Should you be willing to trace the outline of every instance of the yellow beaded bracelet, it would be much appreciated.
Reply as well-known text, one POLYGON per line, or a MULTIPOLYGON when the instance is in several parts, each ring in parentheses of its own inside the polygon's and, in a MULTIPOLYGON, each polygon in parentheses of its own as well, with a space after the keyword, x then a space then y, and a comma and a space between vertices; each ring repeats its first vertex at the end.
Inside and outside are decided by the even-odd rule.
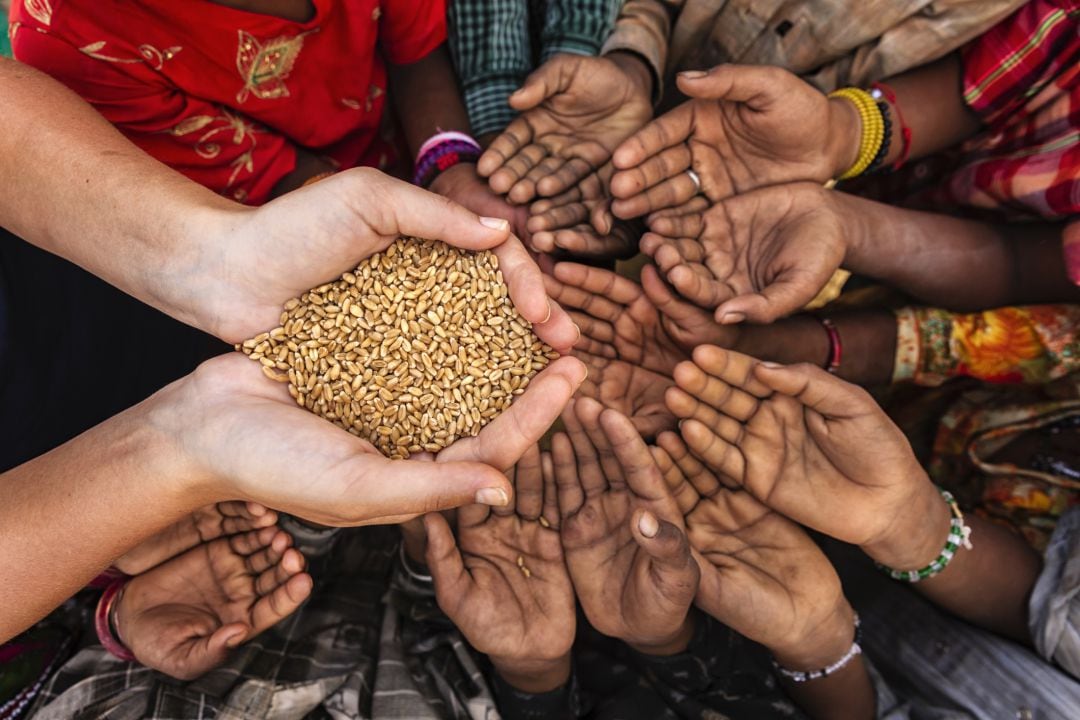
POLYGON ((866 171, 879 151, 884 140, 885 123, 880 109, 871 94, 859 88, 845 87, 832 92, 828 96, 842 98, 852 103, 858 112, 861 122, 861 135, 858 155, 854 164, 839 177, 840 181, 856 177, 866 171))

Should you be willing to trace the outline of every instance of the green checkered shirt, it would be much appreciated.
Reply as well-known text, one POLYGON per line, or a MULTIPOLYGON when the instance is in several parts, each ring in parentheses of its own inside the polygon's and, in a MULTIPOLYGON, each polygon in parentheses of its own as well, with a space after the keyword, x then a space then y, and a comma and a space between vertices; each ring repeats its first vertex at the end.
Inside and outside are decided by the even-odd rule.
POLYGON ((451 0, 448 7, 449 43, 464 95, 473 133, 479 135, 502 130, 516 114, 507 103, 508 96, 519 87, 535 66, 558 53, 596 55, 613 28, 623 0, 451 0))

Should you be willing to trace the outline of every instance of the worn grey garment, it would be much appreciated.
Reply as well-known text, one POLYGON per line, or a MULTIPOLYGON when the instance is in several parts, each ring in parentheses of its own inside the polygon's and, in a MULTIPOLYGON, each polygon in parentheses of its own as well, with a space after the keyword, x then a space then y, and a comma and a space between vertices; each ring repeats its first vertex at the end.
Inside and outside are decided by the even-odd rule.
MULTIPOLYGON (((1080 507, 1076 507, 1061 517, 1046 549, 1043 570, 1036 583, 1029 604, 1030 628, 1035 647, 1043 657, 1056 663, 1075 677, 1080 678, 1080 507)), ((1080 717, 1080 704, 1076 713, 1080 717)))
POLYGON ((905 584, 895 582, 876 569, 871 561, 857 549, 829 540, 822 544, 840 574, 846 594, 862 621, 862 648, 873 665, 880 720, 1076 720, 1080 715, 1080 682, 1047 661, 1031 649, 964 622, 938 608, 905 584))

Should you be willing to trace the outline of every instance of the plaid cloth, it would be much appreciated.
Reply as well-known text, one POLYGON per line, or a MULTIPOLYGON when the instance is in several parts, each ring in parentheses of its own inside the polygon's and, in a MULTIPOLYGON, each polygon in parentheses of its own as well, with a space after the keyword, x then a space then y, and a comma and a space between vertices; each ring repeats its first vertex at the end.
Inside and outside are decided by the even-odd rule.
POLYGON ((506 102, 510 94, 521 86, 534 67, 557 53, 596 55, 613 27, 622 0, 548 0, 542 3, 525 0, 452 0, 447 8, 448 40, 461 85, 473 133, 479 135, 502 130, 516 115, 506 102))
POLYGON ((964 209, 971 215, 997 219, 1028 220, 1036 219, 1059 220, 1080 214, 1080 3, 1075 0, 1033 0, 963 49, 963 98, 986 127, 954 151, 908 165, 892 177, 886 176, 868 193, 878 198, 904 199, 907 205, 924 208, 964 209))

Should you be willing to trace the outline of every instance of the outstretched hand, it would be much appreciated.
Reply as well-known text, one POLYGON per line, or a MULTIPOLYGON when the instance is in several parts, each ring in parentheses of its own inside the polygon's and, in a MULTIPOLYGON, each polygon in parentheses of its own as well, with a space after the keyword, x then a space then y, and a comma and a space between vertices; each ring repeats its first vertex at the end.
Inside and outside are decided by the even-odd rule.
POLYGON ((854 630, 853 612, 843 594, 838 575, 821 550, 796 523, 768 508, 744 490, 726 488, 693 457, 676 434, 665 433, 654 452, 670 487, 678 491, 686 521, 688 536, 701 568, 701 580, 696 602, 701 609, 746 637, 767 647, 785 666, 813 669, 827 666, 850 648, 854 630))
POLYGON ((579 399, 562 416, 569 435, 557 434, 552 441, 552 456, 558 493, 562 543, 570 576, 582 607, 591 624, 600 632, 623 640, 641 651, 656 654, 671 654, 685 649, 692 628, 687 615, 698 586, 699 571, 686 539, 683 517, 642 439, 627 418, 588 399, 579 399))
POLYGON ((482 505, 464 506, 457 514, 457 540, 445 518, 435 512, 424 517, 428 536, 427 563, 433 577, 438 604, 476 650, 488 655, 506 680, 520 689, 536 692, 552 689, 565 681, 569 673, 569 652, 575 636, 576 612, 573 590, 565 564, 559 536, 554 477, 549 473, 544 477, 540 450, 535 444, 515 467, 516 503, 509 508, 492 509, 482 505), (532 685, 539 680, 545 687, 532 685))
POLYGON ((849 223, 835 205, 835 193, 807 182, 759 189, 723 200, 708 210, 681 215, 665 215, 649 221, 653 231, 642 238, 641 250, 652 257, 663 276, 683 297, 704 308, 715 309, 715 321, 724 324, 748 321, 767 324, 801 309, 816 296, 842 264, 851 241, 849 223))
POLYGON ((115 611, 117 633, 141 663, 183 681, 195 678, 226 661, 229 652, 290 615, 310 594, 313 579, 304 572, 304 559, 297 550, 288 548, 292 539, 274 526, 202 544, 127 582, 115 611))
POLYGON ((618 171, 611 181, 614 214, 627 219, 685 203, 700 191, 711 203, 764 186, 807 180, 820 184, 839 175, 853 163, 858 119, 849 102, 831 99, 790 72, 777 67, 721 65, 710 70, 680 73, 677 80, 678 88, 692 99, 654 120, 618 147, 612 159, 618 171), (693 170, 700 179, 700 190, 686 171, 693 170))
POLYGON ((692 362, 680 364, 674 375, 678 387, 667 392, 667 405, 682 421, 680 429, 687 446, 729 488, 741 488, 758 501, 800 523, 845 542, 867 546, 885 542, 900 519, 942 504, 901 431, 892 423, 867 392, 809 364, 785 367, 765 364, 751 357, 709 346, 696 348, 692 362))
POLYGON ((479 160, 478 169, 497 193, 507 195, 511 202, 520 204, 528 202, 538 195, 553 196, 565 191, 608 161, 617 144, 647 123, 652 114, 649 72, 637 58, 618 54, 608 57, 591 57, 562 54, 551 58, 530 75, 520 89, 510 96, 510 106, 522 112, 491 144, 479 160))

